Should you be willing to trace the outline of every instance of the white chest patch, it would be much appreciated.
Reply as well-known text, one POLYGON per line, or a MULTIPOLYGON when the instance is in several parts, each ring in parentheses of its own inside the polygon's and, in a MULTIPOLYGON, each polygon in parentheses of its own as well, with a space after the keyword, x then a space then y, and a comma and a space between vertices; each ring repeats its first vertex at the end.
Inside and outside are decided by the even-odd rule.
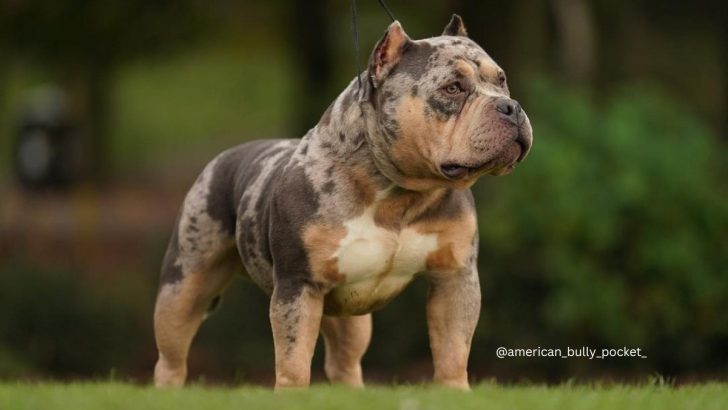
POLYGON ((437 234, 421 234, 410 228, 406 228, 397 233, 378 227, 374 221, 374 207, 369 207, 360 217, 347 221, 344 225, 347 230, 346 236, 341 240, 339 248, 335 255, 338 260, 338 271, 346 276, 346 283, 352 283, 384 274, 389 275, 412 275, 424 269, 426 256, 437 247, 437 234))
POLYGON ((331 292, 343 310, 353 313, 362 313, 389 300, 398 294, 412 279, 415 274, 425 269, 427 255, 438 248, 438 234, 422 234, 411 228, 405 228, 398 232, 386 230, 376 225, 374 219, 377 201, 358 217, 345 222, 346 235, 340 242, 339 247, 334 255, 337 259, 338 271, 345 276, 344 282, 331 292))

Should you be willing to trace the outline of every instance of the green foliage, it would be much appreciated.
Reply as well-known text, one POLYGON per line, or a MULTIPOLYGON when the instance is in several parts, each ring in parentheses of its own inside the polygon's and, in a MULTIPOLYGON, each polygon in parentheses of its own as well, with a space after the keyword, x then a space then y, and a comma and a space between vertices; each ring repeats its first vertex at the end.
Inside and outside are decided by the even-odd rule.
POLYGON ((601 105, 546 81, 532 83, 524 103, 534 128, 534 146, 528 158, 509 177, 488 180, 477 185, 481 239, 480 267, 486 284, 486 313, 489 319, 480 337, 493 337, 507 345, 563 347, 583 343, 595 347, 628 346, 644 348, 649 359, 640 361, 612 361, 599 367, 643 368, 669 372, 713 368, 728 344, 728 249, 728 220, 726 147, 684 109, 653 90, 625 87, 601 105))
POLYGON ((51 374, 58 376, 104 376, 114 366, 128 367, 130 362, 138 358, 145 339, 151 340, 151 335, 144 323, 138 320, 138 312, 131 304, 133 300, 120 298, 112 292, 104 292, 80 281, 77 277, 61 270, 46 271, 30 268, 22 264, 9 264, 0 268, 0 379, 51 374))
POLYGON ((125 65, 119 70, 114 91, 115 112, 111 122, 110 147, 115 164, 120 170, 181 157, 205 161, 225 149, 249 139, 269 137, 288 137, 290 128, 285 120, 290 114, 290 90, 293 86, 289 64, 283 53, 260 46, 235 44, 206 49, 194 49, 171 58, 151 60, 125 65))

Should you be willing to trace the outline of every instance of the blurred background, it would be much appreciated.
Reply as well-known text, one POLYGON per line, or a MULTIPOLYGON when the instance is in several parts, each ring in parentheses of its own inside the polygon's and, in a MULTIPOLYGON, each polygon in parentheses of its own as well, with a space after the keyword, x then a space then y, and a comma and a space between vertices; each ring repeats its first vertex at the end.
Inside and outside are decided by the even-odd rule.
MULTIPOLYGON (((389 6, 413 39, 439 35, 454 11, 463 16, 470 33, 508 73, 512 94, 528 110, 536 140, 529 158, 507 178, 484 177, 474 188, 479 209, 480 263, 485 302, 470 358, 471 377, 503 381, 640 380, 657 374, 680 381, 726 378, 728 343, 728 3, 715 1, 489 0, 389 0, 389 6), (498 347, 640 347, 647 359, 496 359, 498 347)), ((181 199, 206 161, 225 148, 253 138, 301 137, 355 74, 348 1, 337 0, 243 2, 188 0, 166 1, 3 0, 0 9, 0 379, 116 379, 148 382, 156 356, 151 321, 160 264, 181 199)), ((272 383, 273 357, 266 296, 251 283, 241 280, 232 285, 219 312, 203 324, 190 355, 190 380, 220 383, 272 383)), ((431 369, 424 309, 426 282, 420 280, 374 317, 374 338, 364 362, 366 380, 377 382, 415 382, 430 379, 431 369)), ((362 62, 390 22, 374 0, 359 0, 362 62)), ((322 349, 318 346, 313 377, 322 381, 322 349)))

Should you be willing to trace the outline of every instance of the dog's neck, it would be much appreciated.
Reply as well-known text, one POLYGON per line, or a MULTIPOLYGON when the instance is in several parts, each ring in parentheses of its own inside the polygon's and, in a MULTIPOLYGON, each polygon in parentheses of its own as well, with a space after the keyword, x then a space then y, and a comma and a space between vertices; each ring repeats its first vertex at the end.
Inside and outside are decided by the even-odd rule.
MULTIPOLYGON (((370 98, 360 102, 359 96, 361 91, 355 78, 349 85, 334 101, 328 108, 317 125, 309 131, 303 140, 305 148, 305 161, 312 170, 312 175, 326 175, 336 163, 338 172, 349 174, 346 180, 351 182, 352 189, 366 191, 374 190, 377 197, 384 198, 394 201, 390 205, 399 216, 398 223, 403 223, 414 218, 446 197, 447 188, 435 188, 425 191, 412 191, 399 186, 383 172, 380 164, 389 158, 376 158, 372 142, 378 138, 384 138, 382 129, 378 122, 370 98)), ((364 91, 367 95, 377 98, 375 94, 364 91)), ((379 152, 385 157, 387 153, 379 152)), ((362 80, 366 79, 365 71, 362 80)), ((364 198, 368 195, 358 195, 364 198)))
MULTIPOLYGON (((380 137, 372 134, 382 132, 376 124, 376 118, 371 118, 374 114, 362 109, 359 96, 361 91, 355 77, 330 105, 322 116, 319 122, 305 137, 318 153, 330 159, 337 161, 349 169, 356 169, 358 173, 364 172, 371 181, 380 189, 391 187, 394 183, 384 175, 377 165, 369 144, 369 139, 380 137)), ((361 76, 363 84, 366 80, 366 71, 361 76)))

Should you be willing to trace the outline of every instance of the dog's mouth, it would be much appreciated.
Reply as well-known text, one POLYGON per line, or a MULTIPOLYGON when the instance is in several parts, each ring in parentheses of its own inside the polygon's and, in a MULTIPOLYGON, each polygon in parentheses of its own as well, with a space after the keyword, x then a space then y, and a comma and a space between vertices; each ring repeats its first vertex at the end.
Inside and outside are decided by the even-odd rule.
POLYGON ((526 133, 519 129, 517 137, 515 141, 518 145, 520 149, 520 153, 517 158, 516 162, 522 162, 525 158, 530 150, 531 144, 531 140, 526 133))
POLYGON ((478 163, 466 162, 446 162, 440 165, 440 173, 446 178, 452 180, 460 180, 486 173, 493 175, 503 175, 512 171, 516 164, 522 162, 528 154, 531 145, 531 141, 527 134, 519 130, 517 135, 512 144, 508 144, 496 157, 491 158, 487 161, 478 163))
POLYGON ((493 160, 492 160, 480 165, 473 166, 450 163, 442 165, 440 168, 441 173, 447 178, 451 180, 462 180, 481 175, 484 173, 490 174, 495 176, 507 174, 515 167, 515 161, 507 164, 500 164, 493 160))
POLYGON ((514 168, 516 163, 522 161, 528 148, 520 141, 515 141, 516 143, 506 150, 500 155, 485 162, 472 164, 473 163, 465 163, 449 162, 445 163, 440 166, 440 173, 449 180, 460 180, 486 173, 494 175, 502 175, 508 173, 514 168))
POLYGON ((446 177, 450 179, 462 179, 468 176, 478 172, 485 168, 488 163, 474 166, 465 165, 454 163, 447 163, 440 166, 440 170, 442 174, 446 177))

